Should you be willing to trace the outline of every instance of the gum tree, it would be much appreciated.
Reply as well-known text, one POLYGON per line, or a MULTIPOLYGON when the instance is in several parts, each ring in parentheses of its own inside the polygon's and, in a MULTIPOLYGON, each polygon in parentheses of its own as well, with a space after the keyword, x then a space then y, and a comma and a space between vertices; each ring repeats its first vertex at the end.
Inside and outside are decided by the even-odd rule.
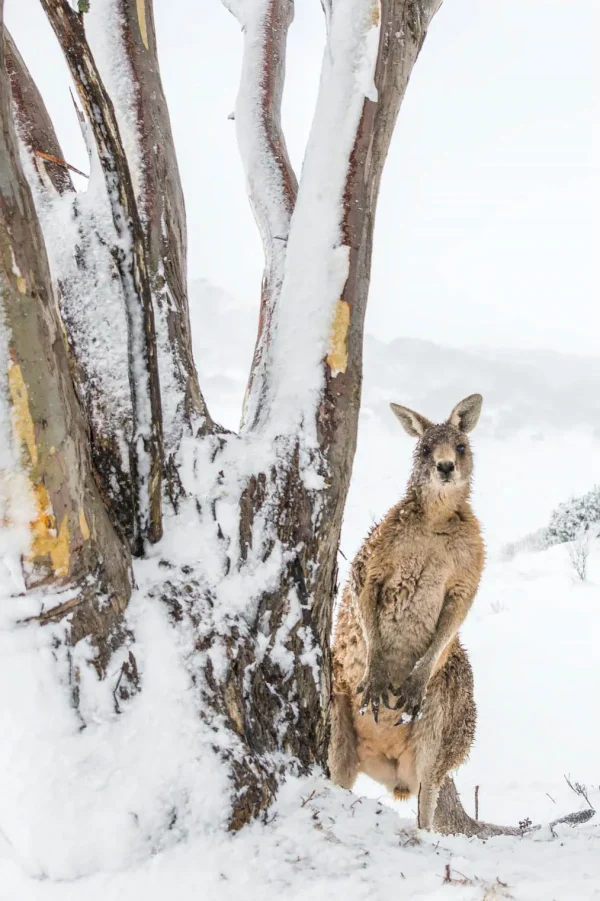
MULTIPOLYGON (((70 670, 73 705, 78 703, 77 645, 85 640, 96 649, 92 664, 103 679, 111 656, 123 661, 113 690, 117 709, 123 717, 145 684, 136 662, 135 634, 125 615, 138 562, 159 550, 163 575, 148 592, 148 603, 163 604, 174 627, 192 640, 186 662, 204 721, 224 738, 211 747, 229 769, 231 789, 229 826, 237 829, 269 806, 285 770, 302 773, 326 760, 330 674, 329 648, 339 535, 355 450, 362 377, 362 346, 377 201, 382 172, 402 98, 439 0, 323 0, 327 35, 318 96, 300 178, 292 170, 281 125, 287 33, 293 18, 293 0, 226 0, 244 32, 242 75, 235 117, 241 159, 264 251, 258 334, 238 433, 228 432, 211 418, 198 382, 192 353, 187 293, 187 240, 184 202, 166 101, 161 83, 151 0, 111 0, 107 3, 40 0, 68 64, 75 89, 76 111, 90 155, 89 188, 77 192, 41 96, 4 24, 0 66, 2 317, 2 526, 12 537, 8 564, 26 616, 61 624, 63 649, 76 661, 70 670), (198 542, 183 561, 166 539, 183 529, 198 542)), ((442 800, 448 822, 459 828, 462 809, 451 784, 442 800)))

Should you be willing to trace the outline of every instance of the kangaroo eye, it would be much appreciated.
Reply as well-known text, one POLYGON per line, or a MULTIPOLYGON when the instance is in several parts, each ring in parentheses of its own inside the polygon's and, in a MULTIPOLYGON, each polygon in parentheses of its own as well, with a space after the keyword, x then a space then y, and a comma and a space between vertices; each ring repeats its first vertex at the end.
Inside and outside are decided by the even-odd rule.
POLYGON ((431 450, 428 446, 424 446, 422 449, 422 453, 423 457, 427 457, 430 455, 431 451, 431 450))
POLYGON ((456 449, 459 454, 463 454, 465 452, 465 448, 466 449, 464 444, 458 444, 456 448, 456 449))

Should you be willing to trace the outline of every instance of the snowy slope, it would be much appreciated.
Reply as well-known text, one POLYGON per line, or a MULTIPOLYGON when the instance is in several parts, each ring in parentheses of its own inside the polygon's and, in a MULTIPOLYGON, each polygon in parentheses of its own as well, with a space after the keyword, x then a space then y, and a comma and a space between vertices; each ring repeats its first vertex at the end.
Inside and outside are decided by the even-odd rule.
MULTIPOLYGON (((117 719, 101 686, 82 686, 89 726, 82 734, 57 674, 49 630, 15 632, 10 616, 15 602, 4 597, 0 622, 0 726, 9 739, 0 744, 0 901, 84 901, 191 899, 327 899, 340 892, 347 901, 386 899, 589 899, 600 893, 600 819, 577 829, 557 826, 555 838, 547 827, 522 839, 500 838, 487 841, 414 835, 414 803, 394 804, 365 778, 357 788, 363 798, 332 788, 319 777, 289 781, 268 824, 256 824, 234 838, 210 828, 220 817, 219 799, 224 791, 220 766, 200 753, 205 741, 183 660, 187 649, 179 645, 162 609, 143 596, 155 577, 161 550, 137 572, 141 590, 131 604, 145 689, 117 719), (449 865, 452 882, 443 882, 449 865)), ((567 788, 565 773, 588 786, 590 802, 600 807, 600 771, 597 765, 596 700, 600 693, 597 651, 600 641, 600 543, 595 542, 588 583, 576 582, 564 546, 500 561, 499 546, 545 523, 555 503, 598 482, 599 439, 594 434, 591 399, 599 386, 598 361, 538 354, 532 374, 527 355, 475 350, 457 351, 403 339, 387 345, 368 339, 359 445, 341 547, 350 558, 367 529, 401 494, 409 468, 412 445, 386 410, 389 399, 409 404, 433 418, 444 416, 461 396, 479 389, 484 394, 486 414, 473 437, 476 456, 475 506, 484 526, 490 558, 478 598, 462 634, 474 665, 479 721, 475 748, 456 778, 467 809, 472 813, 474 785, 479 785, 480 817, 513 825, 526 818, 543 824, 586 803, 567 788), (573 386, 572 394, 556 376, 562 365, 573 386)), ((196 284, 192 299, 193 334, 202 383, 212 413, 230 427, 236 427, 254 338, 255 318, 216 289, 196 284)), ((193 553, 193 540, 183 534, 167 536, 170 552, 193 553)))

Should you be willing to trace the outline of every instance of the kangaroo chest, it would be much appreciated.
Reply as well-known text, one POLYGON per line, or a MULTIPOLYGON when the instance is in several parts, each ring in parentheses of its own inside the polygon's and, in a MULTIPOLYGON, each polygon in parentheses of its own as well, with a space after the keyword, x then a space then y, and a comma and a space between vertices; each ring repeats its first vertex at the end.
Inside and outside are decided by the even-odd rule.
POLYGON ((435 631, 447 589, 456 571, 457 557, 449 550, 447 542, 441 536, 434 536, 417 548, 400 545, 387 577, 381 587, 378 606, 378 619, 383 651, 393 668, 410 669, 427 649, 435 631))

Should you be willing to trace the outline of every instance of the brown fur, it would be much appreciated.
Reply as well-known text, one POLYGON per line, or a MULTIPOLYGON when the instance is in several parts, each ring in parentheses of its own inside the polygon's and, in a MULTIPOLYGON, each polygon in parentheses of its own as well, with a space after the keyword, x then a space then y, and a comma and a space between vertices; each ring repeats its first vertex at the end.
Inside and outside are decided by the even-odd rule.
POLYGON ((333 780, 350 789, 360 771, 372 777, 398 798, 419 795, 419 826, 431 829, 439 790, 448 772, 459 766, 467 756, 473 740, 476 716, 471 665, 456 635, 475 597, 483 566, 484 550, 478 522, 469 503, 473 459, 466 434, 477 422, 482 398, 475 394, 458 404, 445 424, 433 425, 422 416, 397 405, 391 406, 407 431, 420 439, 415 450, 413 470, 405 496, 370 533, 355 558, 342 596, 333 648, 334 695, 329 766, 333 780))

